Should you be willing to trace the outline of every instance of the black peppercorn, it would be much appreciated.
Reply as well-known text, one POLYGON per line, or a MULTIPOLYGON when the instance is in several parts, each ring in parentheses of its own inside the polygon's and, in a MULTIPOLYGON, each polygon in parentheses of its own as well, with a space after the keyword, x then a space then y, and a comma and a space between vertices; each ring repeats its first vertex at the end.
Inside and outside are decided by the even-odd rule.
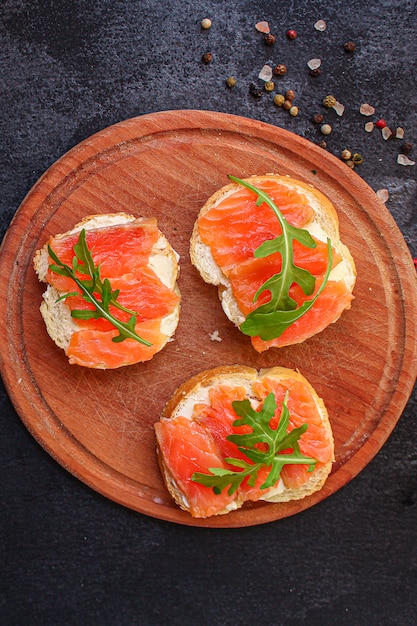
POLYGON ((276 38, 276 37, 270 33, 266 33, 264 37, 265 44, 270 46, 275 44, 276 38))
POLYGON ((410 142, 404 142, 401 147, 401 153, 407 156, 408 156, 411 154, 413 147, 412 143, 410 142))
POLYGON ((310 75, 313 77, 318 77, 321 73, 321 68, 319 67, 317 68, 313 68, 315 69, 310 70, 310 75))
POLYGON ((312 118, 312 122, 315 124, 320 124, 323 122, 324 118, 325 117, 321 114, 314 114, 312 118))
POLYGON ((262 91, 253 84, 251 84, 249 88, 249 92, 253 97, 257 98, 261 98, 262 96, 262 91))
POLYGON ((354 42, 350 41, 349 41, 344 44, 344 50, 347 52, 354 52, 356 48, 356 44, 354 42))
POLYGON ((202 61, 204 64, 208 64, 212 61, 213 57, 212 53, 210 52, 205 52, 202 57, 202 61))

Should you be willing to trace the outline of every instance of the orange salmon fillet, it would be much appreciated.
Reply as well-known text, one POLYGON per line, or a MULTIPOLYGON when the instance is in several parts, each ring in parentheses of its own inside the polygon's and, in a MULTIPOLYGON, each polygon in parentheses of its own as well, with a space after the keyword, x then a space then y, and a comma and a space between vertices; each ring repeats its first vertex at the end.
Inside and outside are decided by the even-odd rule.
MULTIPOLYGON (((284 331, 279 338, 268 341, 264 341, 258 337, 251 337, 253 347, 259 352, 264 351, 271 347, 281 347, 303 341, 323 330, 345 310, 350 308, 353 295, 347 290, 343 281, 329 281, 324 288, 319 297, 310 310, 284 331)), ((297 301, 298 305, 307 300, 299 287, 296 286, 290 290, 291 296, 297 301)), ((318 290, 321 281, 317 281, 315 292, 318 290)), ((314 294, 308 298, 312 299, 314 294)))
MULTIPOLYGON (((132 268, 140 268, 147 265, 150 253, 159 236, 156 219, 152 218, 147 219, 143 218, 125 224, 93 230, 86 230, 86 242, 96 264, 101 266, 101 275, 108 278, 119 277, 127 273, 132 272, 132 268)), ((71 266, 74 254, 73 248, 79 238, 79 233, 67 236, 51 237, 48 243, 61 261, 71 266)), ((72 280, 48 271, 47 282, 63 292, 73 290, 74 284, 72 280)))
MULTIPOLYGON (((266 240, 274 239, 281 234, 281 228, 274 211, 264 203, 256 207, 256 194, 245 187, 224 199, 199 219, 199 230, 202 241, 211 248, 215 261, 227 276, 229 270, 239 263, 252 257, 255 249, 266 240)), ((264 181, 257 186, 264 190, 273 199, 288 221, 298 227, 303 227, 314 218, 314 212, 303 197, 284 186, 276 183, 270 184, 270 181, 264 181)))
MULTIPOLYGON (((314 466, 317 470, 330 460, 332 456, 332 444, 327 431, 322 425, 321 417, 313 399, 309 389, 299 381, 290 379, 280 383, 272 379, 265 378, 259 382, 255 382, 253 387, 258 396, 263 399, 272 391, 277 401, 277 407, 281 407, 287 388, 290 392, 287 405, 290 415, 290 425, 288 431, 308 423, 307 431, 300 436, 299 443, 301 452, 305 455, 317 459, 318 463, 314 466)), ((312 474, 307 471, 308 465, 285 465, 282 470, 281 477, 286 487, 293 488, 301 487, 312 474)), ((279 418, 280 408, 276 412, 277 423, 279 418)))
POLYGON ((213 490, 192 480, 193 472, 202 472, 207 473, 210 467, 225 467, 223 460, 217 445, 210 433, 205 427, 193 420, 180 416, 173 419, 165 419, 155 424, 155 428, 158 444, 172 476, 186 498, 192 515, 202 518, 217 514, 233 500, 235 496, 227 496, 227 489, 218 495, 214 494, 213 490))

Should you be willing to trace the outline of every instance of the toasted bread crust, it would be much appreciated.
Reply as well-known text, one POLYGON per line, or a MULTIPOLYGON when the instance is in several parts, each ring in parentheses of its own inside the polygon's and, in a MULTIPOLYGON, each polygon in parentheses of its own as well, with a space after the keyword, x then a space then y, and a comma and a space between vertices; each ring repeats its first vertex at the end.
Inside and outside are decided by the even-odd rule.
MULTIPOLYGON (((195 403, 201 402, 204 394, 208 395, 208 390, 219 385, 244 386, 247 391, 247 397, 257 399, 252 390, 252 384, 265 378, 272 378, 278 381, 295 380, 303 383, 309 390, 320 415, 322 423, 332 444, 332 458, 322 466, 313 472, 307 482, 297 488, 281 488, 275 491, 271 490, 261 499, 267 502, 284 502, 303 498, 322 488, 331 470, 333 460, 333 436, 327 411, 323 401, 318 395, 310 383, 299 372, 280 366, 259 370, 249 367, 237 365, 219 367, 201 372, 184 382, 174 393, 167 403, 161 415, 161 421, 181 416, 191 419, 191 410, 195 403)), ((186 496, 177 485, 165 461, 157 440, 157 452, 158 460, 164 482, 169 492, 178 506, 184 510, 190 511, 186 496)), ((244 502, 238 499, 217 514, 225 514, 242 506, 244 502)))
MULTIPOLYGON (((349 292, 353 291, 356 278, 356 270, 354 261, 348 248, 340 240, 338 215, 333 205, 327 197, 312 186, 288 176, 281 176, 274 173, 260 176, 253 176, 244 179, 256 187, 265 180, 274 180, 306 197, 310 206, 315 210, 315 216, 312 222, 303 227, 308 230, 318 226, 327 237, 331 239, 333 247, 341 257, 343 262, 343 272, 336 280, 343 280, 349 292)), ((208 246, 202 241, 199 230, 199 220, 214 207, 227 197, 241 189, 240 185, 236 183, 230 183, 213 194, 207 201, 200 211, 194 226, 190 243, 190 256, 192 264, 196 267, 204 281, 218 287, 218 295, 226 315, 238 328, 246 318, 240 310, 233 294, 229 280, 217 265, 208 246)), ((336 317, 332 322, 338 321, 336 317)))

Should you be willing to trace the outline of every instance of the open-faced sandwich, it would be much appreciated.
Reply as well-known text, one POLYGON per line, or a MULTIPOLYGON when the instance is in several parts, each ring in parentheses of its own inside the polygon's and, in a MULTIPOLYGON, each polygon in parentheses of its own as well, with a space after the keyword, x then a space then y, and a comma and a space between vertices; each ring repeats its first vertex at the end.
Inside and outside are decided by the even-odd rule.
POLYGON ((180 296, 176 281, 178 276, 178 256, 159 229, 155 218, 139 218, 123 213, 88 216, 68 232, 51 237, 34 257, 34 267, 40 281, 47 283, 41 310, 48 333, 57 345, 65 351, 70 363, 97 369, 116 368, 151 359, 153 355, 162 349, 175 332, 179 318, 180 296))
POLYGON ((280 347, 299 343, 320 332, 338 319, 344 310, 350 308, 356 275, 355 265, 349 250, 340 240, 338 218, 335 208, 326 196, 311 186, 288 176, 269 175, 253 176, 243 180, 230 176, 232 182, 211 196, 201 210, 195 224, 191 240, 190 254, 192 262, 206 282, 217 286, 223 310, 229 319, 245 334, 250 336, 254 348, 260 352, 272 347, 280 347))
POLYGON ((283 502, 308 496, 322 487, 331 469, 334 452, 333 438, 326 408, 314 389, 300 373, 281 367, 275 367, 258 372, 252 368, 240 366, 223 366, 197 374, 178 388, 167 404, 160 419, 155 425, 158 458, 165 484, 177 504, 197 519, 227 513, 240 507, 247 501, 283 502))

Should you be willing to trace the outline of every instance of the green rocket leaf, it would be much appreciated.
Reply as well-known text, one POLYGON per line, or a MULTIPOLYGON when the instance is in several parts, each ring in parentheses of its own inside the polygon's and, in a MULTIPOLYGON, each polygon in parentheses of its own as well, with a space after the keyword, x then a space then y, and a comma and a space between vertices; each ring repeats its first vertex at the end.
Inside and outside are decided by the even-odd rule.
POLYGON ((256 303, 263 292, 267 290, 270 294, 270 300, 249 313, 245 320, 240 327, 241 332, 250 336, 258 336, 263 340, 269 340, 277 338, 292 324, 306 313, 314 304, 327 283, 332 265, 332 251, 330 238, 327 240, 328 254, 328 266, 322 284, 313 299, 305 301, 299 308, 295 301, 290 295, 290 288, 295 283, 299 285, 306 296, 312 295, 315 288, 316 279, 309 271, 298 266, 294 263, 293 242, 297 241, 302 245, 311 249, 316 248, 316 243, 308 231, 294 226, 288 222, 282 213, 267 193, 245 181, 230 175, 230 179, 254 192, 257 196, 256 205, 260 206, 264 202, 273 210, 281 226, 282 233, 274 239, 263 242, 254 252, 255 258, 264 258, 275 253, 279 253, 282 259, 281 270, 264 282, 255 294, 253 300, 256 303))
MULTIPOLYGON (((95 306, 94 310, 71 310, 71 317, 83 320, 103 318, 109 321, 120 333, 111 340, 117 343, 129 338, 148 346, 153 345, 138 335, 135 330, 137 313, 122 306, 117 300, 120 290, 113 290, 109 279, 102 280, 100 274, 100 267, 95 265, 93 258, 87 244, 85 228, 80 233, 77 243, 73 246, 75 255, 72 260, 72 267, 62 262, 49 245, 48 248, 49 255, 53 262, 49 267, 50 271, 59 275, 71 278, 78 287, 84 300, 95 306), (122 322, 110 313, 110 305, 131 315, 128 322, 122 322), (81 279, 76 272, 85 277, 81 279)), ((76 295, 80 295, 79 292, 68 292, 60 297, 58 301, 76 295)))
POLYGON ((275 485, 279 479, 282 468, 288 464, 309 464, 309 471, 313 470, 317 460, 302 454, 299 445, 300 436, 308 429, 307 423, 287 433, 290 415, 287 407, 288 395, 287 390, 282 406, 278 425, 276 429, 271 428, 270 423, 275 414, 276 402, 273 392, 267 395, 259 412, 253 409, 249 400, 233 401, 232 406, 238 418, 232 425, 237 427, 245 425, 250 426, 251 432, 243 434, 231 434, 226 438, 237 445, 239 450, 246 456, 248 460, 228 457, 224 459, 227 464, 239 469, 235 470, 222 468, 209 468, 209 474, 197 472, 193 474, 192 480, 206 486, 211 487, 216 494, 220 494, 228 486, 228 494, 232 495, 247 477, 249 486, 255 486, 259 469, 267 467, 269 471, 267 476, 260 488, 266 489, 275 485), (258 444, 263 444, 261 449, 258 444), (287 451, 292 448, 292 452, 287 451))

